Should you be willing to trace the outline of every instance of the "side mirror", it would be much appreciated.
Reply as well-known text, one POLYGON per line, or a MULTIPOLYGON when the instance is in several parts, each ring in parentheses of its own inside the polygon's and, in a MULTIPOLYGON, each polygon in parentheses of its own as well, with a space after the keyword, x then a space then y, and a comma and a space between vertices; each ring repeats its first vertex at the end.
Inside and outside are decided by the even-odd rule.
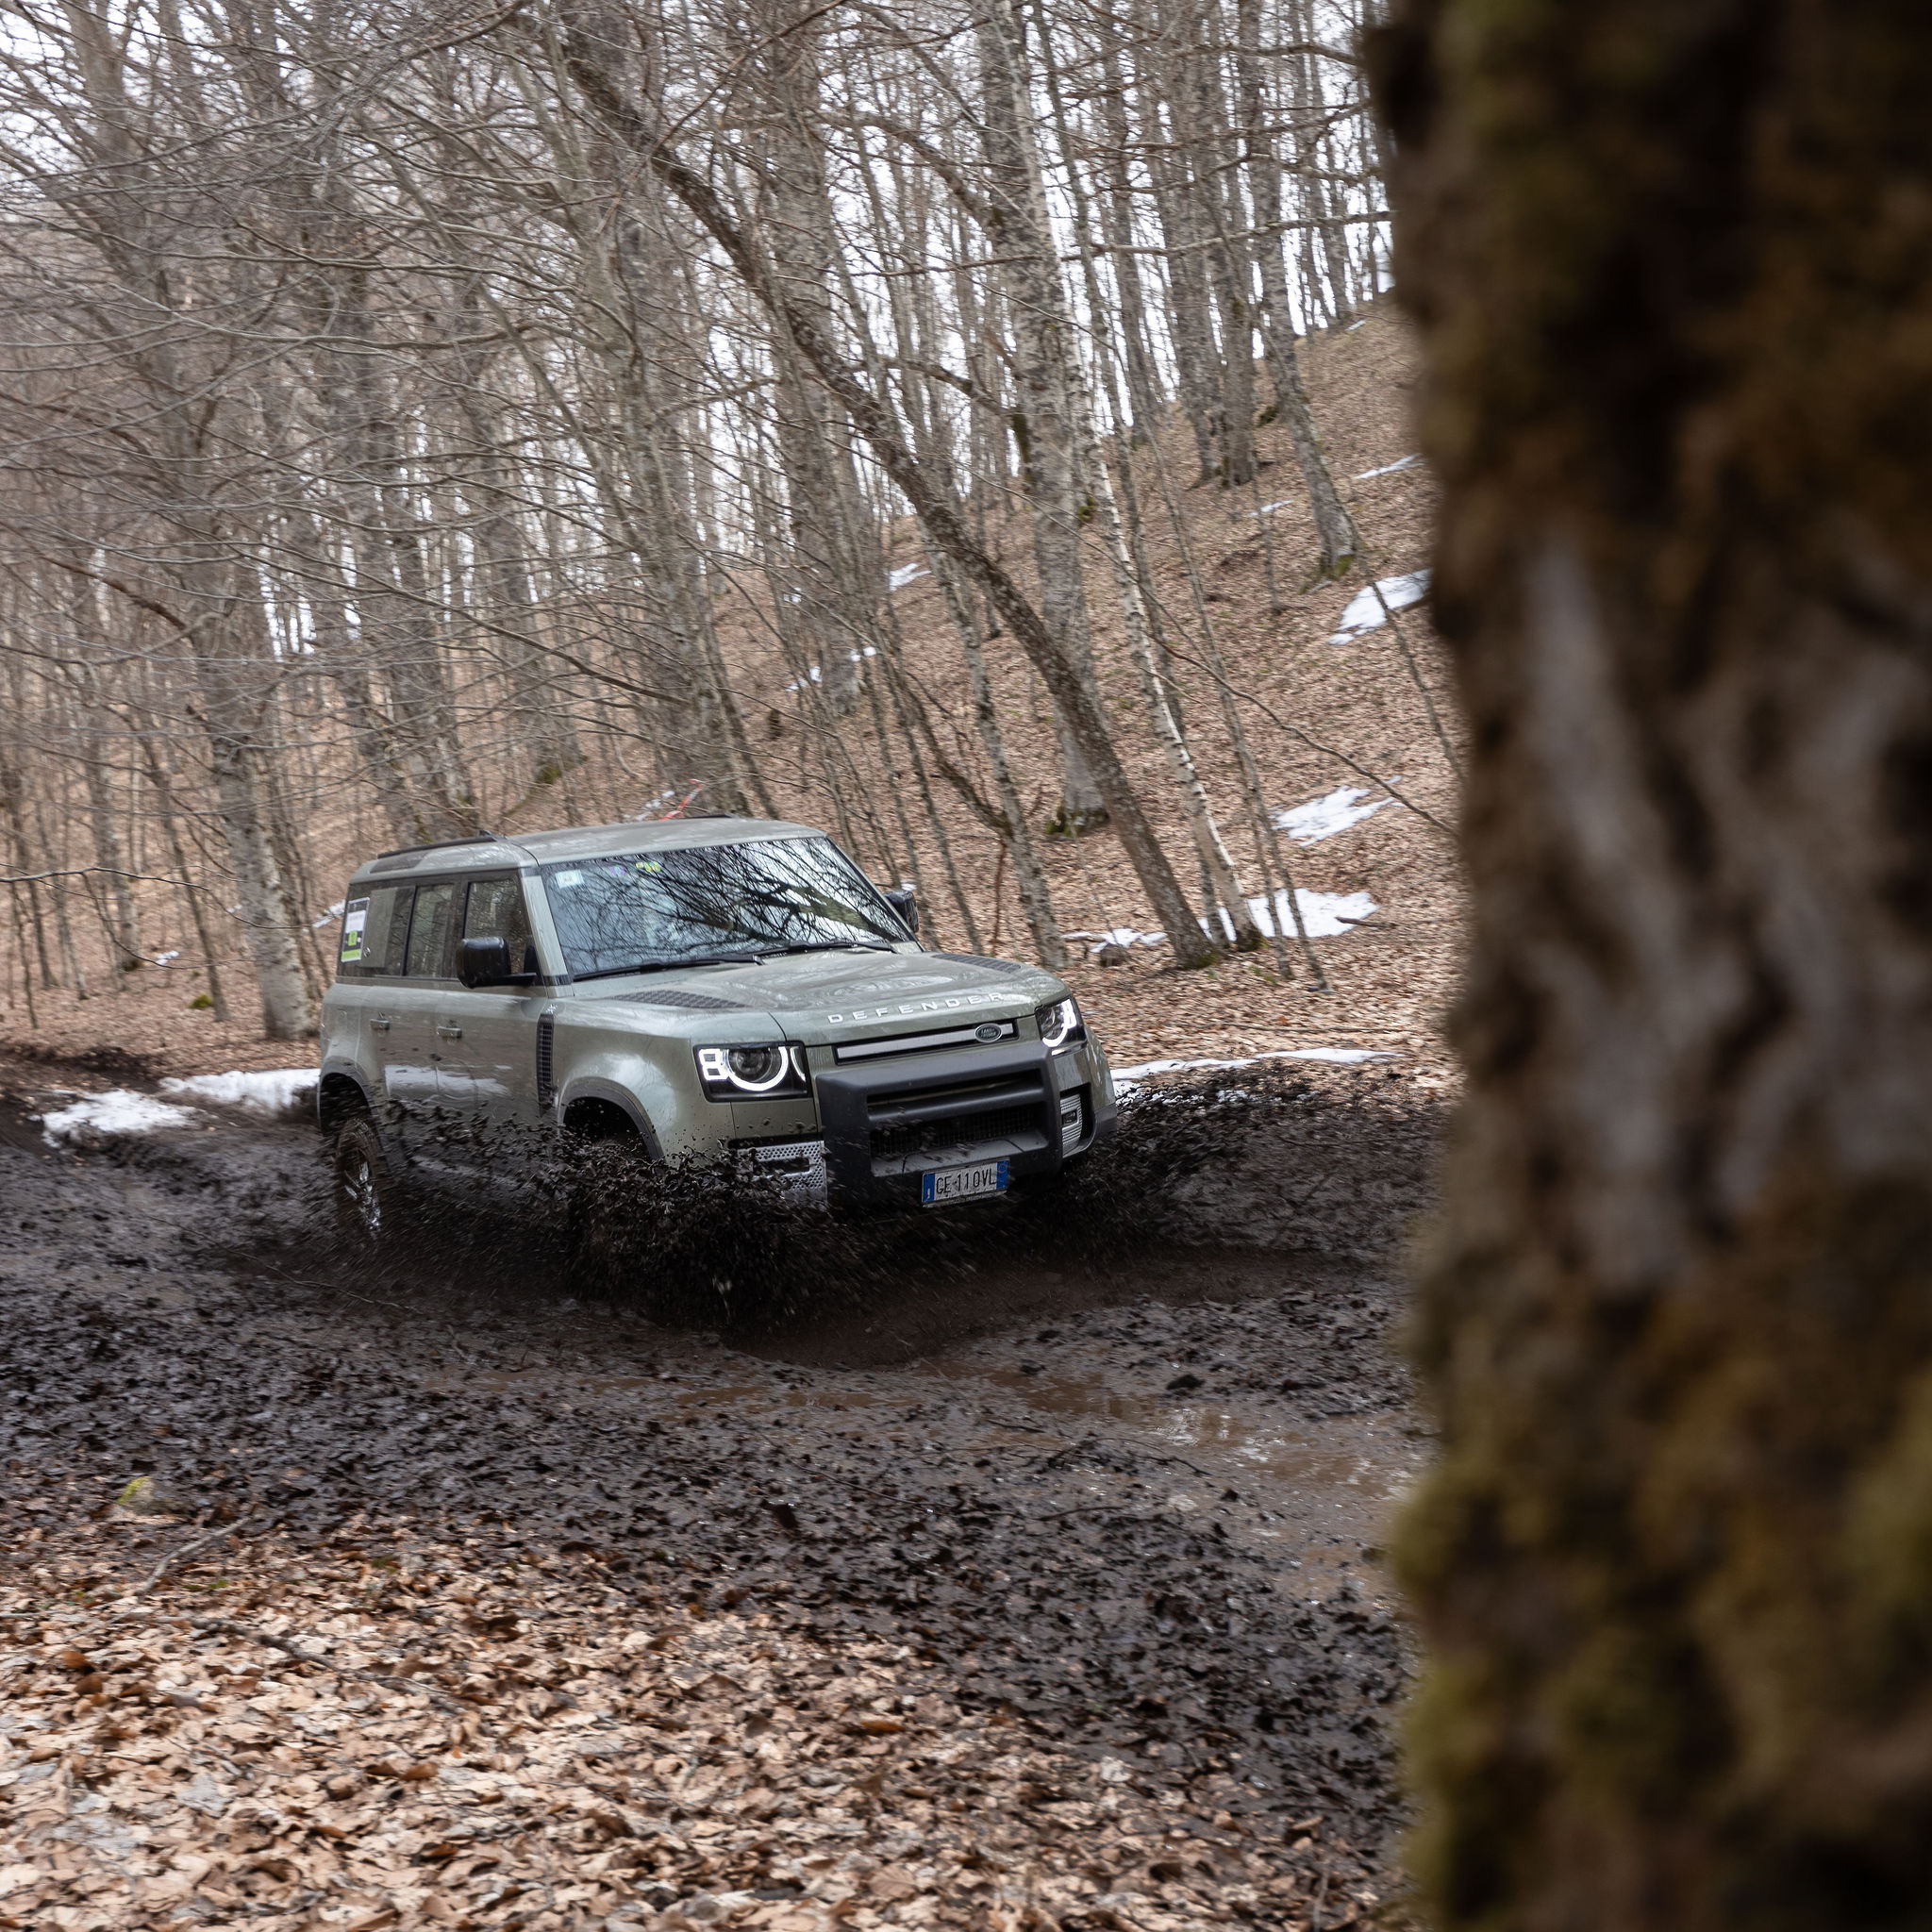
POLYGON ((465 938, 460 941, 457 977, 465 988, 475 990, 495 986, 533 984, 537 975, 530 973, 513 973, 510 969, 508 941, 501 936, 481 938, 465 938))
POLYGON ((884 890, 883 896, 902 921, 910 934, 916 937, 919 930, 919 915, 914 888, 908 886, 884 890))

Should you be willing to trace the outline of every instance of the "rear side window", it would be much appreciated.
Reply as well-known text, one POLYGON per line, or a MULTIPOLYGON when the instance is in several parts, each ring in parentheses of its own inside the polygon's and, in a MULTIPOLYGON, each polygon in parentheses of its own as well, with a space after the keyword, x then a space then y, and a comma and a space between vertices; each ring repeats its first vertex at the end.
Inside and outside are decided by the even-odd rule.
POLYGON ((444 975, 450 948, 450 926, 456 887, 453 882, 418 886, 409 928, 406 970, 408 976, 436 977, 444 975))
POLYGON ((339 976, 358 977, 398 974, 402 971, 413 885, 384 885, 372 890, 366 897, 350 898, 346 906, 339 958, 339 976))
POLYGON ((502 937, 507 942, 510 971, 522 973, 539 970, 521 881, 516 876, 475 879, 469 884, 462 935, 463 939, 502 937))

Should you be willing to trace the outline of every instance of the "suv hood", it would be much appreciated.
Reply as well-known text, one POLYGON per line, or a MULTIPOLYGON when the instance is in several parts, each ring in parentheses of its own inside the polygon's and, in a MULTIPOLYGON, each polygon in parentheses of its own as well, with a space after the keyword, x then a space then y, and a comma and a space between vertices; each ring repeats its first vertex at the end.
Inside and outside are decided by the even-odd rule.
POLYGON ((839 951, 772 958, 758 965, 702 967, 684 972, 659 972, 631 982, 619 981, 609 993, 585 989, 585 997, 650 1008, 653 1005, 684 1007, 693 994, 770 1015, 786 1035, 808 1043, 924 1030, 959 1012, 1013 1018, 1067 994, 1063 982, 1038 967, 968 955, 839 951))

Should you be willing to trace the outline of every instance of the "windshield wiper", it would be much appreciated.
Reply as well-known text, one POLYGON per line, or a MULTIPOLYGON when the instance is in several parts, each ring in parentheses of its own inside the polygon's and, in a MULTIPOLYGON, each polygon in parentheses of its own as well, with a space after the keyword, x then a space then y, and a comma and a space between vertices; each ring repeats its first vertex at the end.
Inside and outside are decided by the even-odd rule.
POLYGON ((827 950, 858 949, 891 951, 890 943, 882 941, 848 940, 841 941, 808 942, 794 943, 766 951, 760 957, 771 957, 827 950))
POLYGON ((674 970, 722 963, 758 964, 763 955, 746 952, 733 952, 670 959, 659 959, 572 974, 573 983, 604 977, 674 970))

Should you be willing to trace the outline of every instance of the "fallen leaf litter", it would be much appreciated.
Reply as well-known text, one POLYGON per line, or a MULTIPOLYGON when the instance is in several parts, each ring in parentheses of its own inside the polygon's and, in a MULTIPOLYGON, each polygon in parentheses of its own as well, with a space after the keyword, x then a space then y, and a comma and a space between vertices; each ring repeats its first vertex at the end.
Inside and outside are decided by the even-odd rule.
MULTIPOLYGON (((593 1559, 424 1540, 364 1524, 321 1551, 271 1535, 246 1542, 219 1573, 192 1560, 152 1593, 50 1601, 44 1574, 0 1591, 0 1925, 69 1931, 235 1923, 269 1928, 383 1924, 760 1926, 793 1932, 841 1925, 1117 1926, 1164 1932, 1211 1922, 1301 1925, 1332 1862, 1354 1863, 1318 1819, 1250 1818, 1256 1793, 1230 1774, 1183 1791, 1127 1758, 1055 1744, 1006 1712, 964 1707, 933 1665, 891 1640, 805 1640, 762 1612, 615 1599, 593 1559)), ((1376 1902, 1359 1882, 1328 1932, 1376 1902)))

